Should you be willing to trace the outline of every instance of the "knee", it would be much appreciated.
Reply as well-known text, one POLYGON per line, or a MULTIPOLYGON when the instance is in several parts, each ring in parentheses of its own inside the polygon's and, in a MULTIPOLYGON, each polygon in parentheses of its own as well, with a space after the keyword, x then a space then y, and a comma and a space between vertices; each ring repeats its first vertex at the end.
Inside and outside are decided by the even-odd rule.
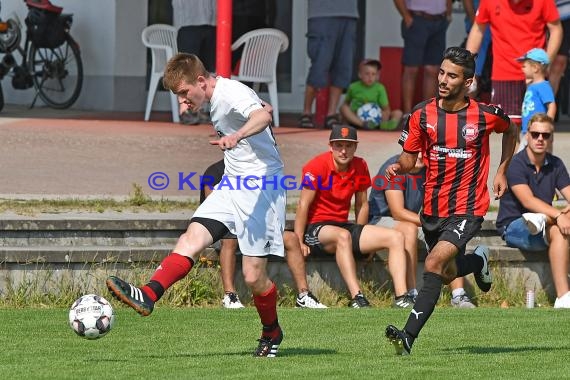
POLYGON ((419 71, 419 66, 405 66, 404 69, 404 75, 416 76, 419 71))
POLYGON ((257 271, 253 270, 248 270, 244 269, 243 272, 244 281, 247 286, 251 289, 251 288, 255 288, 260 278, 259 274, 257 271))
POLYGON ((405 240, 406 239, 406 235, 400 231, 394 230, 390 230, 388 240, 389 248, 402 249, 403 249, 405 240))
POLYGON ((438 74, 439 68, 440 67, 429 65, 428 66, 424 66, 424 75, 435 76, 438 74))
POLYGON ((352 247, 352 240, 350 232, 346 230, 342 229, 338 234, 337 239, 336 246, 337 244, 337 249, 339 248, 343 248, 352 247))
POLYGON ((424 265, 425 269, 426 272, 430 272, 435 273, 442 275, 442 263, 437 259, 429 255, 426 258, 424 265))

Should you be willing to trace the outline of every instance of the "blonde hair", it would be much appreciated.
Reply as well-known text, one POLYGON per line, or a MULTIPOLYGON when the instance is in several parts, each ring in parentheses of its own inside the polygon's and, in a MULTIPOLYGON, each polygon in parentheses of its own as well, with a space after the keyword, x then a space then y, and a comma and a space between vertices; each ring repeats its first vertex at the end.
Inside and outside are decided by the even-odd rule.
POLYGON ((195 84, 199 76, 209 77, 210 75, 199 58, 195 54, 179 53, 173 57, 168 61, 164 72, 163 83, 164 88, 171 91, 175 91, 176 87, 183 81, 191 84, 195 84))
POLYGON ((527 126, 527 130, 529 129, 531 125, 535 122, 542 122, 550 124, 554 129, 554 120, 549 116, 545 113, 535 113, 530 119, 528 122, 527 126))

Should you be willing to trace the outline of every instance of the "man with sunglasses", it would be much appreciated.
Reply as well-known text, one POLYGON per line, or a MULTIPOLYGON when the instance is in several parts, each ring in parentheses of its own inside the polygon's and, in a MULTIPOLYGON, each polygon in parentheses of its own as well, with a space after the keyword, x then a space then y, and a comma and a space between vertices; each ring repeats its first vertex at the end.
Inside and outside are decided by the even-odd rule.
POLYGON ((529 119, 527 138, 528 146, 514 156, 507 171, 507 178, 509 190, 501 199, 497 220, 497 229, 508 246, 527 251, 548 251, 552 275, 556 291, 555 308, 570 308, 570 291, 568 279, 570 222, 570 206, 560 209, 551 205, 557 188, 566 200, 570 199, 570 177, 562 160, 548 152, 548 148, 552 144, 554 127, 552 118, 543 113, 537 113, 529 119))

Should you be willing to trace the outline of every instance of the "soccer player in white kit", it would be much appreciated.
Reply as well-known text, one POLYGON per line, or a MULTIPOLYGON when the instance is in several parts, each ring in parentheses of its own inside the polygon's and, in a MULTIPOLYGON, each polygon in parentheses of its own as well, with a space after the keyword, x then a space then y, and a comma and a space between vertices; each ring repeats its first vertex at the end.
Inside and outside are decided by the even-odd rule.
POLYGON ((170 286, 187 275, 202 251, 229 231, 237 236, 241 252, 244 280, 253 293, 253 300, 264 328, 253 356, 275 357, 283 337, 283 332, 278 322, 276 305, 277 289, 274 283, 268 278, 266 268, 268 255, 285 256, 282 235, 285 223, 286 190, 280 185, 283 174, 283 164, 271 128, 271 114, 263 107, 263 103, 253 90, 238 81, 210 75, 196 55, 180 53, 168 61, 163 80, 164 87, 173 91, 181 102, 195 113, 206 101, 210 101, 211 119, 220 139, 209 143, 219 146, 224 152, 225 174, 222 180, 195 212, 185 233, 181 235, 172 253, 163 260, 147 284, 141 287, 137 287, 111 275, 106 283, 113 296, 145 316, 151 314, 155 303, 170 286))

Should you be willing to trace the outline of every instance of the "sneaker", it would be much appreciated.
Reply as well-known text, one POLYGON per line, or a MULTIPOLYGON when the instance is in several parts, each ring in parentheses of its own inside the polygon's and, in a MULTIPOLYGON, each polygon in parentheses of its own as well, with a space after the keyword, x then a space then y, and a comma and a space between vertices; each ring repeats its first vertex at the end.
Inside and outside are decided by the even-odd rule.
POLYGON ((106 284, 113 297, 129 306, 142 316, 147 316, 151 314, 154 307, 154 303, 141 289, 130 284, 115 276, 111 276, 106 279, 106 284))
POLYGON ((453 307, 460 308, 476 308, 476 306, 472 303, 470 299, 467 295, 466 293, 463 293, 459 295, 451 298, 451 304, 453 307))
POLYGON ((557 297, 554 304, 554 308, 570 308, 570 292, 568 292, 562 296, 558 298, 557 297))
POLYGON ((415 304, 418 294, 418 292, 416 288, 409 290, 407 294, 412 300, 413 303, 415 304))
POLYGON ((537 235, 545 230, 546 220, 546 215, 539 213, 523 213, 522 217, 531 235, 537 235))
POLYGON ((262 336, 258 341, 259 343, 257 348, 253 354, 253 356, 258 357, 276 357, 278 350, 283 338, 283 332, 281 328, 279 328, 280 332, 277 338, 271 338, 266 336, 262 336))
POLYGON ((411 352, 411 345, 412 343, 410 337, 404 332, 406 331, 401 331, 392 325, 387 325, 385 332, 385 336, 394 347, 397 355, 403 356, 404 355, 409 355, 411 352))
POLYGON ((301 308, 311 308, 322 309, 327 308, 327 306, 319 302, 319 301, 310 291, 305 293, 303 294, 305 295, 298 294, 296 300, 296 307, 301 308))
POLYGON ((483 259, 483 265, 482 269, 480 273, 473 273, 477 284, 481 291, 486 292, 490 290, 492 283, 492 275, 491 275, 488 263, 489 251, 488 247, 481 245, 476 247, 473 253, 483 259))
POLYGON ((413 308, 413 306, 415 302, 414 298, 410 295, 408 294, 404 294, 406 295, 400 296, 395 298, 392 304, 393 309, 394 308, 413 308))
POLYGON ((230 293, 225 293, 222 303, 223 308, 233 309, 244 308, 244 306, 241 302, 238 295, 237 294, 233 292, 228 292, 230 293))
POLYGON ((363 308, 370 307, 370 303, 369 302, 361 292, 358 292, 356 296, 350 301, 348 306, 352 308, 363 308))

